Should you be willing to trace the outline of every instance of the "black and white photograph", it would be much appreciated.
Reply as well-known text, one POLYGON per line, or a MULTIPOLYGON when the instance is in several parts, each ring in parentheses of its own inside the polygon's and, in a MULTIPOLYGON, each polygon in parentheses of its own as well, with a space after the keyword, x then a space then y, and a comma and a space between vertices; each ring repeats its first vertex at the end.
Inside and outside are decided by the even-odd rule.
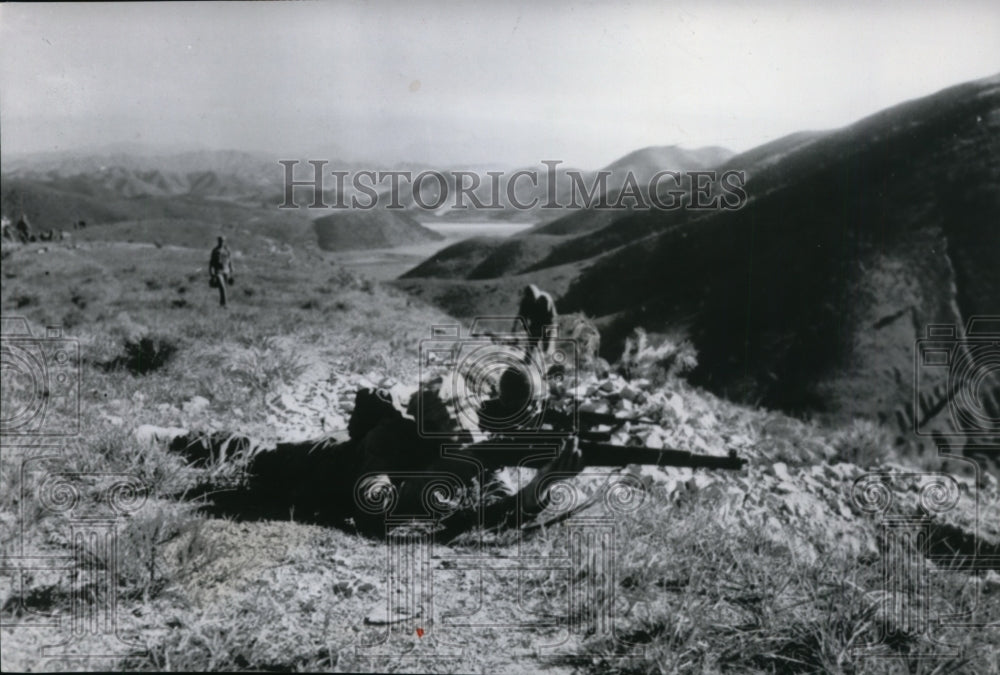
POLYGON ((7 672, 245 671, 398 673, 1000 675, 1000 5, 986 0, 693 1, 293 0, 248 2, 9 2, 0 4, 0 670, 7 672))

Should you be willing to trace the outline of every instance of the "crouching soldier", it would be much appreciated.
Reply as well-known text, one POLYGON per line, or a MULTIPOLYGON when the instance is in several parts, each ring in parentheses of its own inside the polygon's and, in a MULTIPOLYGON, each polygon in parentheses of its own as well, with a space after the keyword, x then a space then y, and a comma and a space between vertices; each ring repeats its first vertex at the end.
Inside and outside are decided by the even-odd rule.
MULTIPOLYGON (((528 333, 528 350, 537 349, 544 355, 548 353, 551 343, 550 329, 555 327, 557 316, 554 300, 550 294, 540 289, 535 284, 529 284, 523 291, 518 310, 518 317, 525 323, 528 333)), ((517 330, 518 326, 516 323, 513 329, 517 330)))

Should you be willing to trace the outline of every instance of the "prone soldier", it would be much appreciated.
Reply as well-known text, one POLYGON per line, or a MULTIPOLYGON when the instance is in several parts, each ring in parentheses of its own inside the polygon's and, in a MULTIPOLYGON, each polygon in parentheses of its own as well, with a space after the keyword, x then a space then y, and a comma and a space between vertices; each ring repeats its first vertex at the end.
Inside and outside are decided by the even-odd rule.
MULTIPOLYGON (((562 438, 560 450, 537 470, 534 477, 517 493, 496 474, 503 467, 519 463, 507 461, 502 452, 485 459, 467 451, 484 442, 458 425, 455 416, 446 412, 433 384, 415 393, 404 407, 400 395, 387 389, 359 389, 348 427, 349 439, 340 443, 332 438, 313 443, 283 443, 257 453, 248 464, 248 489, 254 500, 276 512, 293 508, 295 513, 320 522, 342 523, 352 521, 359 531, 374 536, 384 535, 387 516, 399 521, 409 516, 426 518, 426 488, 439 477, 447 475, 463 487, 448 494, 443 514, 434 523, 436 536, 447 540, 481 523, 487 530, 528 521, 543 511, 548 502, 547 478, 556 473, 566 475, 582 468, 575 438, 562 438), (418 408, 431 415, 441 435, 420 434, 413 413, 418 408)), ((179 437, 171 446, 191 457, 211 450, 222 439, 179 437)), ((513 394, 505 391, 502 396, 508 402, 513 394)))
MULTIPOLYGON (((427 382, 405 402, 398 391, 365 388, 357 391, 346 442, 329 438, 313 443, 283 443, 255 454, 248 466, 248 486, 256 501, 279 505, 318 521, 353 522, 360 531, 374 535, 385 534, 388 520, 399 522, 410 515, 434 523, 435 535, 446 540, 479 524, 489 529, 529 522, 548 506, 552 476, 563 478, 576 474, 585 466, 621 466, 636 463, 738 470, 744 462, 735 456, 695 455, 686 451, 610 445, 597 429, 575 429, 576 417, 549 405, 549 375, 561 376, 560 367, 549 368, 543 355, 552 345, 552 334, 545 329, 555 322, 555 307, 550 296, 531 285, 525 291, 520 304, 530 333, 523 360, 506 360, 493 393, 476 409, 475 424, 459 411, 451 395, 442 393, 442 378, 427 382), (443 493, 444 508, 428 515, 427 492, 444 475, 460 487, 443 493), (517 466, 532 467, 537 473, 517 492, 499 476, 500 469, 517 466)), ((212 437, 181 437, 171 445, 189 455, 213 451, 212 437)), ((602 426, 617 421, 612 417, 593 421, 602 426)))

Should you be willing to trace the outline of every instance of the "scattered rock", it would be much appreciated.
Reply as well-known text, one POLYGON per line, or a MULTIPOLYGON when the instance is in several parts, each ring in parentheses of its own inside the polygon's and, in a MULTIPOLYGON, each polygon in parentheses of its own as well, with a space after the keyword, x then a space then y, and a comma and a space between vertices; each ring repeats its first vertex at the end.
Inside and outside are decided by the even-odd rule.
POLYGON ((624 387, 620 393, 621 396, 624 400, 641 405, 646 399, 646 394, 634 383, 630 383, 624 387))
POLYGON ((634 407, 631 401, 622 397, 615 405, 615 413, 625 413, 629 414, 633 412, 634 407))
POLYGON ((771 466, 771 473, 780 480, 789 482, 793 482, 788 471, 787 466, 784 462, 777 462, 771 466))
POLYGON ((182 408, 184 413, 192 414, 201 412, 208 408, 210 404, 209 400, 201 396, 196 395, 183 404, 182 408))
POLYGON ((364 618, 365 625, 387 625, 399 623, 416 618, 420 618, 421 614, 419 610, 412 614, 405 613, 399 609, 391 614, 383 608, 374 611, 364 618))
POLYGON ((579 405, 579 411, 584 413, 607 414, 610 412, 610 408, 606 401, 599 400, 587 400, 579 405))
POLYGON ((603 392, 610 394, 619 394, 625 388, 626 384, 623 380, 616 378, 605 379, 599 386, 598 389, 603 392))
POLYGON ((164 443, 168 443, 180 436, 188 434, 188 430, 181 427, 166 427, 144 424, 134 430, 134 436, 138 442, 143 444, 164 443))

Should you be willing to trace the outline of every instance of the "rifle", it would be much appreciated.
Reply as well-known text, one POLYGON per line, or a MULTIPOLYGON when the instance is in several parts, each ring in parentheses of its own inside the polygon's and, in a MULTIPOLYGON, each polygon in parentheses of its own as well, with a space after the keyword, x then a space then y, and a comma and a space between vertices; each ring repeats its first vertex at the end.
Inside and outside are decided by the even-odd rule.
POLYGON ((598 431, 593 427, 602 426, 607 426, 614 430, 626 424, 655 425, 655 421, 648 418, 636 416, 620 416, 613 413, 603 413, 588 411, 575 411, 571 412, 563 409, 548 408, 541 414, 540 425, 541 430, 550 429, 559 433, 578 431, 581 438, 586 437, 590 440, 607 440, 611 436, 611 431, 598 431))
MULTIPOLYGON (((655 425, 655 421, 648 418, 636 416, 620 416, 613 413, 602 413, 586 411, 578 411, 576 415, 581 427, 588 428, 599 425, 606 425, 615 428, 625 423, 655 425)), ((564 424, 571 423, 571 414, 562 412, 546 411, 542 418, 545 423, 551 422, 555 428, 565 428, 564 424)))
MULTIPOLYGON (((603 466, 612 467, 633 464, 731 470, 739 470, 746 464, 746 460, 741 458, 732 450, 725 456, 699 454, 677 449, 657 449, 640 446, 622 446, 604 442, 581 439, 577 445, 582 454, 582 466, 603 466)), ((538 437, 528 441, 505 439, 501 440, 493 439, 470 445, 454 453, 456 457, 465 456, 476 459, 489 468, 508 466, 521 466, 535 467, 543 465, 553 459, 551 449, 561 441, 554 439, 549 443, 543 443, 538 437)))
POLYGON ((620 417, 614 414, 583 411, 568 411, 556 408, 547 408, 541 415, 537 436, 516 440, 511 437, 501 437, 471 445, 456 454, 476 458, 488 467, 517 466, 540 466, 553 458, 547 451, 560 442, 555 436, 573 435, 577 437, 583 466, 622 466, 630 464, 733 470, 740 470, 747 462, 731 451, 725 456, 699 454, 677 449, 657 449, 640 446, 623 446, 610 443, 612 430, 598 430, 593 427, 601 425, 617 429, 626 423, 637 424, 657 424, 652 420, 640 417, 620 417), (541 438, 551 434, 556 435, 548 440, 541 438))

